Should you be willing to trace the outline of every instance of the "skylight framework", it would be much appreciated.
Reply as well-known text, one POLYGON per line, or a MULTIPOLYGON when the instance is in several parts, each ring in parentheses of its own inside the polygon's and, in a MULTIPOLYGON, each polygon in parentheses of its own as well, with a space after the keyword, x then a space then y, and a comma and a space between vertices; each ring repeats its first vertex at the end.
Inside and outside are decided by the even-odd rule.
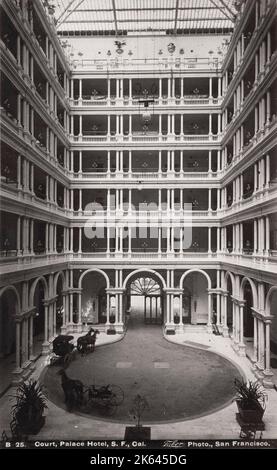
POLYGON ((237 11, 235 7, 239 2, 232 0, 52 0, 51 5, 55 6, 55 16, 57 28, 59 34, 69 33, 74 34, 97 34, 114 35, 146 33, 175 34, 180 34, 188 32, 229 32, 233 29, 237 11))

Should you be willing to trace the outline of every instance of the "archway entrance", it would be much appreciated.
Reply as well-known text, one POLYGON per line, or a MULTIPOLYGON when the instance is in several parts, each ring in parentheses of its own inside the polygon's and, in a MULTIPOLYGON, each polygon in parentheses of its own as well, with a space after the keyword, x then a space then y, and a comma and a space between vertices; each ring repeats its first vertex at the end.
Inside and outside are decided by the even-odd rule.
POLYGON ((277 372, 276 374, 277 366, 277 318, 276 314, 277 298, 277 288, 271 293, 269 303, 269 310, 267 313, 271 315, 272 317, 270 328, 270 365, 271 367, 274 371, 274 380, 275 386, 277 383, 277 372))
POLYGON ((17 301, 16 294, 12 290, 8 289, 2 295, 0 301, 0 358, 3 358, 15 353, 15 318, 17 307, 17 301))
MULTIPOLYGON (((185 286, 183 290, 182 301, 182 320, 184 324, 188 324, 191 323, 191 293, 189 289, 185 286)), ((178 317, 178 315, 175 316, 178 317)))
POLYGON ((33 304, 36 309, 33 321, 33 351, 35 356, 38 356, 41 352, 42 348, 42 344, 44 340, 46 332, 44 331, 45 327, 45 311, 44 300, 46 295, 44 283, 40 279, 37 283, 34 293, 34 297, 33 304))
POLYGON ((147 273, 143 274, 140 273, 138 276, 131 279, 127 289, 127 313, 129 313, 133 322, 149 325, 162 325, 163 321, 163 302, 162 289, 158 280, 153 276, 147 273))
POLYGON ((248 281, 245 285, 244 288, 244 298, 245 302, 244 311, 244 337, 249 341, 253 340, 254 334, 254 318, 252 313, 253 301, 253 296, 251 287, 248 281))
POLYGON ((229 330, 231 331, 233 324, 233 306, 232 295, 234 295, 233 290, 232 283, 230 277, 231 276, 228 276, 227 281, 227 290, 228 294, 227 299, 227 325, 229 330))
POLYGON ((105 324, 107 319, 107 309, 106 280, 102 274, 98 272, 94 271, 90 271, 86 273, 82 279, 82 295, 81 314, 82 322, 86 324, 105 324))
POLYGON ((183 288, 183 306, 182 311, 183 319, 183 323, 189 323, 195 325, 200 324, 204 325, 208 323, 209 300, 208 297, 208 283, 203 272, 191 271, 185 277, 181 283, 181 287, 183 288))
POLYGON ((63 324, 63 317, 64 313, 63 300, 62 292, 64 289, 62 276, 59 276, 57 281, 56 296, 57 294, 56 307, 56 317, 55 321, 56 325, 56 334, 60 334, 61 332, 61 328, 63 324))

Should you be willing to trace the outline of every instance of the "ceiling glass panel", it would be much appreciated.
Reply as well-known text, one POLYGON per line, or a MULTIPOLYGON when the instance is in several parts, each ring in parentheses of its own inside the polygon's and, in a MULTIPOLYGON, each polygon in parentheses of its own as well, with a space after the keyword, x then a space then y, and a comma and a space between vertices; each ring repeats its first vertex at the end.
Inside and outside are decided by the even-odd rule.
MULTIPOLYGON (((235 0, 51 0, 51 5, 55 4, 55 15, 58 31, 71 31, 80 32, 89 30, 93 32, 106 31, 115 33, 125 30, 125 32, 142 31, 163 31, 178 32, 175 30, 213 30, 232 29, 236 12, 234 6, 235 0)), ((45 0, 40 0, 45 4, 45 0)))

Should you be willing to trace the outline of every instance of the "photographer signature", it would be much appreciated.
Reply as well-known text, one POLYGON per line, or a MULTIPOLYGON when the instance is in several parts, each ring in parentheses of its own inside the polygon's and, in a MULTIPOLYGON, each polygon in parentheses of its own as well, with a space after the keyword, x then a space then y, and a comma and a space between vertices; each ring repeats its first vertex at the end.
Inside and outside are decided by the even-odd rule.
POLYGON ((163 447, 178 448, 184 447, 184 443, 182 441, 174 440, 168 440, 163 443, 163 447))

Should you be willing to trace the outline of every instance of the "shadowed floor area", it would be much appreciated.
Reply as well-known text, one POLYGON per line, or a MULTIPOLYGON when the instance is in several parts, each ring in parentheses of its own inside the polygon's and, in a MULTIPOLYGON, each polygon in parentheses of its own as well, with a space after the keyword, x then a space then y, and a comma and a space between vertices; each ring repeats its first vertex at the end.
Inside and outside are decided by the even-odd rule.
MULTIPOLYGON (((149 408, 143 416, 143 423, 154 423, 175 421, 187 419, 210 413, 215 410, 226 405, 234 396, 234 379, 241 376, 238 369, 226 359, 209 351, 170 343, 163 338, 161 326, 143 325, 143 313, 137 308, 136 313, 132 313, 128 325, 127 333, 122 341, 109 345, 96 348, 95 352, 84 357, 79 356, 68 366, 67 373, 69 377, 79 379, 85 384, 105 385, 112 384, 120 386, 124 392, 124 400, 122 404, 112 410, 99 406, 94 406, 90 411, 90 416, 121 422, 133 422, 130 413, 134 398, 138 393, 147 399, 149 408)), ((53 366, 48 368, 44 376, 44 383, 48 392, 48 398, 59 406, 65 408, 63 393, 60 383, 60 377, 57 373, 59 367, 53 366)))

